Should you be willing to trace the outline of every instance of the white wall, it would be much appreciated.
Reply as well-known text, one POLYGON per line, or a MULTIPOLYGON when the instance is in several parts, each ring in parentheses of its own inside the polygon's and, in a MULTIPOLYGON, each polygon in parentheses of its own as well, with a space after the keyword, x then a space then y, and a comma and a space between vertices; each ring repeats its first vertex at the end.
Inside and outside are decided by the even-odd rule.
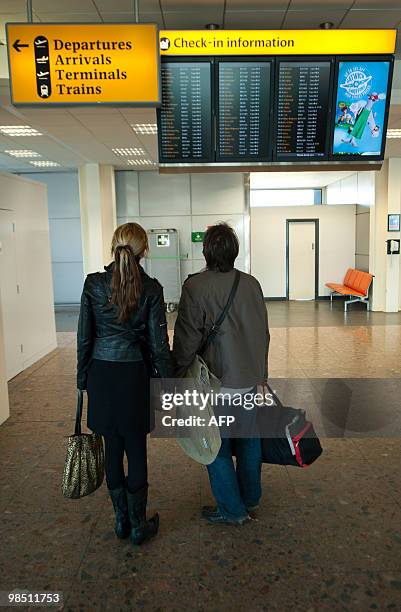
POLYGON ((351 204, 356 204, 358 201, 358 184, 357 173, 329 184, 326 188, 326 202, 328 205, 351 204))
POLYGON ((317 206, 251 208, 251 272, 260 281, 265 297, 286 297, 286 220, 301 218, 319 219, 319 240, 320 244, 319 263, 319 296, 329 295, 329 290, 324 286, 327 281, 341 282, 347 269, 355 266, 355 206, 330 206, 323 205, 317 206))
POLYGON ((50 233, 54 294, 55 304, 79 303, 84 279, 80 211, 78 172, 43 172, 20 175, 47 184, 50 233))
POLYGON ((17 282, 19 286, 18 305, 18 344, 22 345, 21 358, 21 369, 25 369, 57 346, 53 302, 54 304, 52 279, 46 185, 9 174, 0 174, 0 192, 7 208, 13 211, 16 224, 15 241, 17 269, 17 282))
POLYGON ((375 194, 374 187, 375 173, 372 171, 366 171, 362 172, 358 172, 352 175, 334 182, 328 185, 325 190, 325 201, 328 205, 353 204, 358 204, 371 207, 374 203, 375 194))
POLYGON ((356 207, 356 228, 355 251, 355 267, 360 270, 367 272, 369 272, 369 251, 370 229, 370 207, 366 206, 358 205, 356 207))
POLYGON ((240 253, 235 266, 241 269, 247 270, 249 255, 248 214, 246 209, 243 174, 237 173, 160 175, 156 172, 117 171, 115 175, 118 224, 133 221, 137 222, 147 229, 168 228, 178 229, 180 237, 181 263, 181 277, 183 281, 191 273, 199 271, 204 265, 202 253, 202 244, 191 242, 191 231, 204 231, 208 225, 223 221, 228 222, 237 232, 240 242, 240 253))
POLYGON ((9 409, 8 390, 7 383, 6 366, 4 344, 4 335, 2 315, 1 308, 1 302, 0 305, 0 425, 9 417, 10 413, 9 409))
POLYGON ((401 309, 401 255, 386 255, 386 239, 400 239, 400 232, 391 233, 387 232, 387 220, 388 214, 401 214, 401 158, 396 158, 385 159, 381 171, 375 173, 375 205, 371 208, 370 221, 370 271, 374 276, 372 292, 372 311, 397 312, 401 309))
POLYGON ((374 172, 370 171, 358 172, 344 179, 339 180, 327 186, 326 191, 326 203, 330 205, 343 205, 356 204, 356 225, 355 248, 355 267, 364 271, 369 271, 370 218, 370 209, 374 205, 375 197, 375 181, 374 172))

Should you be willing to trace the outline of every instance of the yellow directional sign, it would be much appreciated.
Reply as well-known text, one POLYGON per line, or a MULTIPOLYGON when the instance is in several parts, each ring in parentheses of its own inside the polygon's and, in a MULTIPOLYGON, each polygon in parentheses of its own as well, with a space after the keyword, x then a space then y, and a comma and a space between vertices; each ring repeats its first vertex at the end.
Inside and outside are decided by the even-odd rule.
POLYGON ((158 33, 156 24, 26 24, 8 23, 6 27, 12 100, 13 104, 20 105, 118 104, 143 106, 160 104, 158 33))
POLYGON ((167 30, 159 32, 161 55, 171 56, 178 55, 330 55, 365 54, 391 54, 395 52, 396 30, 215 30, 203 31, 185 30, 181 31, 167 30))

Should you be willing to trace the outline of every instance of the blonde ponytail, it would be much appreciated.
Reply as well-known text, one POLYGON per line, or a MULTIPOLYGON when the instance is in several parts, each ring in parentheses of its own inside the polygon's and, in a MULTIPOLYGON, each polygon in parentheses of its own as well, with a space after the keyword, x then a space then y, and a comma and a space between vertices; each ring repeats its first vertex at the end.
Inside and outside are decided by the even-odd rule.
POLYGON ((112 252, 115 262, 113 269, 112 282, 112 293, 111 302, 117 306, 118 310, 118 317, 120 322, 127 321, 132 313, 138 308, 140 298, 142 290, 142 280, 139 262, 148 249, 148 243, 146 231, 139 224, 133 223, 128 223, 120 226, 115 230, 112 241, 112 252))

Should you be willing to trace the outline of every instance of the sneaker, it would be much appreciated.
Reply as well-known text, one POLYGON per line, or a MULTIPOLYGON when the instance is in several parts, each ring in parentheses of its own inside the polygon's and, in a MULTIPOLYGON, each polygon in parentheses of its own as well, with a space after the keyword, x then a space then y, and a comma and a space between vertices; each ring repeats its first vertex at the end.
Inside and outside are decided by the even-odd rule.
POLYGON ((206 519, 209 523, 214 524, 223 524, 240 526, 247 522, 250 518, 249 515, 239 519, 229 519, 223 516, 220 512, 217 507, 206 506, 202 508, 202 517, 206 519))
POLYGON ((256 506, 251 506, 247 507, 247 511, 251 519, 256 519, 257 517, 257 510, 259 509, 259 505, 254 505, 256 506))

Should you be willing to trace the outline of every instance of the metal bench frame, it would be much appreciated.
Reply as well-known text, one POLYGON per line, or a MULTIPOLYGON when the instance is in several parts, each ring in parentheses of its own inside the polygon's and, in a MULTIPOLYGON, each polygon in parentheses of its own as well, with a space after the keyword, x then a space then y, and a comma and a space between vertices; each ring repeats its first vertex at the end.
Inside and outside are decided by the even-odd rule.
MULTIPOLYGON (((344 305, 344 312, 347 312, 347 308, 349 304, 360 302, 366 304, 367 308, 368 311, 369 309, 369 299, 368 294, 365 296, 355 296, 351 294, 348 297, 352 298, 353 299, 345 300, 344 305)), ((333 297, 334 294, 339 295, 345 297, 347 297, 347 295, 347 294, 342 293, 334 291, 335 290, 330 290, 330 296, 331 306, 333 297)), ((369 292, 369 287, 368 290, 369 292)))

